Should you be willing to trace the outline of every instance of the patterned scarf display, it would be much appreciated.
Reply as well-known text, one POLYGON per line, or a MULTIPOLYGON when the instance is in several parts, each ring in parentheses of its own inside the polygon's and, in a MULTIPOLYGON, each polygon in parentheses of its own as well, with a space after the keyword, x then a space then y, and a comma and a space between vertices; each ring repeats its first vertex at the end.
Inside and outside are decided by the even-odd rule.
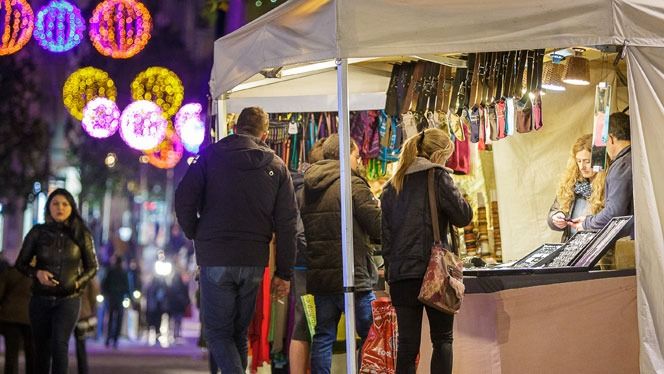
POLYGON ((589 200, 591 196, 592 190, 592 188, 590 182, 586 180, 582 180, 584 181, 577 181, 575 184, 574 192, 577 197, 581 197, 585 199, 585 200, 589 200))

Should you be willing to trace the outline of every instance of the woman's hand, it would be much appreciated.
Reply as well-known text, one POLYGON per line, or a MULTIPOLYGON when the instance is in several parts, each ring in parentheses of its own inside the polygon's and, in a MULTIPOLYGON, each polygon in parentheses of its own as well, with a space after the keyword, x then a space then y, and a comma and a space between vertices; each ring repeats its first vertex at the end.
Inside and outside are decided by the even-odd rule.
POLYGON ((583 223, 585 220, 585 216, 584 216, 571 220, 568 224, 569 226, 577 230, 577 231, 581 231, 584 230, 583 223))
POLYGON ((54 279, 54 275, 48 271, 42 270, 37 270, 36 275, 37 278, 40 283, 45 286, 50 287, 54 287, 58 285, 59 283, 58 281, 54 279))
POLYGON ((565 215, 561 212, 557 212, 550 218, 552 218, 552 222, 554 226, 560 229, 565 229, 568 225, 566 220, 565 219, 565 215))

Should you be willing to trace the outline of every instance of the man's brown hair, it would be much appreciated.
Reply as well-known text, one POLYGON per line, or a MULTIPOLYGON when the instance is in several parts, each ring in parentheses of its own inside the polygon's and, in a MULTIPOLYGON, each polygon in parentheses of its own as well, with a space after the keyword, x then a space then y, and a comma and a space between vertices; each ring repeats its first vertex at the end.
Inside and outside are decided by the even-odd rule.
MULTIPOLYGON (((329 160, 340 160, 339 139, 339 135, 335 133, 329 136, 324 142, 322 147, 322 151, 324 159, 329 160)), ((350 147, 351 153, 358 148, 357 144, 351 138, 350 147)))
POLYGON ((236 127, 236 132, 240 134, 250 135, 261 138, 268 130, 269 120, 267 113, 261 107, 247 107, 242 110, 237 120, 236 127))

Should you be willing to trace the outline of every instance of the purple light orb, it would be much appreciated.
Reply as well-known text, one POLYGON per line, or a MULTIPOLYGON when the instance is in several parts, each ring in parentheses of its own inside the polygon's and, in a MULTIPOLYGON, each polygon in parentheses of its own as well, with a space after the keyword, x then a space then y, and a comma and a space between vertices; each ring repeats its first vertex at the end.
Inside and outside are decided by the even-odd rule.
POLYGON ((37 19, 35 26, 34 37, 43 48, 52 52, 65 52, 75 47, 81 42, 85 28, 85 22, 80 12, 79 8, 64 0, 52 0, 38 12, 37 19))
POLYGON ((186 150, 192 153, 198 153, 199 148, 203 141, 205 136, 205 124, 201 118, 202 108, 201 104, 195 103, 190 103, 181 107, 181 109, 176 114, 174 123, 176 131, 180 138, 186 150))
POLYGON ((85 107, 83 111, 82 126, 85 131, 91 136, 95 138, 106 138, 111 136, 118 130, 120 122, 120 112, 115 102, 104 97, 99 97, 90 101, 85 107))
POLYGON ((144 100, 140 100, 132 103, 124 109, 121 115, 120 128, 120 134, 126 144, 132 148, 143 151, 152 149, 159 145, 166 136, 167 120, 163 117, 161 108, 156 104, 150 101, 144 100))

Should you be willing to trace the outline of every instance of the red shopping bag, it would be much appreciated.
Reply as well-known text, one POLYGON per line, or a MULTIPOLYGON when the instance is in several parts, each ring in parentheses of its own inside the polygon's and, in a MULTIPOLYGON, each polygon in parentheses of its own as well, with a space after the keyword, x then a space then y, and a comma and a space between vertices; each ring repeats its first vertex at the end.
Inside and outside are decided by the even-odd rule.
POLYGON ((396 367, 396 360, 398 333, 397 328, 397 318, 395 310, 392 305, 390 300, 385 297, 372 301, 373 323, 370 328, 367 338, 362 349, 362 357, 360 373, 369 374, 394 374, 396 367))

